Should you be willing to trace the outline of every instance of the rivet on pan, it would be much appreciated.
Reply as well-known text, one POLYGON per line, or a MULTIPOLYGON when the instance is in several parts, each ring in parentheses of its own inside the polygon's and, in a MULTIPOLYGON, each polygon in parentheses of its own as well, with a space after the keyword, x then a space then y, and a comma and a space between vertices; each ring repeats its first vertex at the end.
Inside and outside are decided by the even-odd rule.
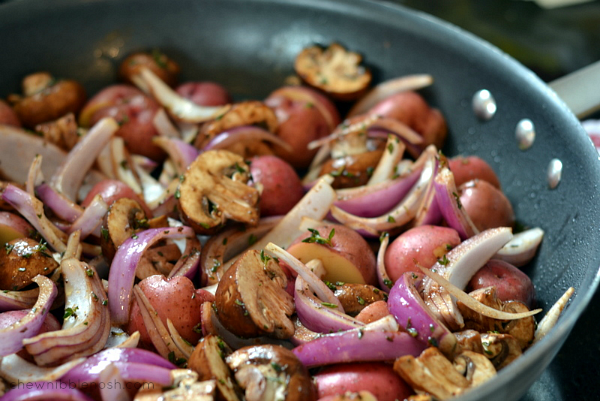
POLYGON ((489 120, 496 114, 497 106, 495 100, 491 93, 487 90, 483 89, 475 93, 473 97, 472 103, 473 111, 477 117, 483 120, 489 120))
POLYGON ((552 159, 549 164, 547 171, 547 175, 549 187, 552 189, 556 188, 560 184, 563 166, 562 162, 558 159, 552 159))
POLYGON ((528 119, 523 119, 517 124, 516 133, 516 137, 518 144, 520 150, 525 150, 531 147, 535 139, 535 129, 534 125, 532 121, 528 119))

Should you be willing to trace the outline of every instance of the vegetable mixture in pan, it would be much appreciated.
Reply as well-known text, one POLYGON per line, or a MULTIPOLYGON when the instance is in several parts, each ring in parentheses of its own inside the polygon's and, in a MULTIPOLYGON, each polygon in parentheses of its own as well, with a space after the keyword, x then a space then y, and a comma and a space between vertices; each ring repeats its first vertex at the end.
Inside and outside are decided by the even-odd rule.
POLYGON ((445 400, 491 380, 550 330, 573 292, 572 287, 541 320, 531 279, 519 269, 533 258, 544 234, 540 228, 520 227, 495 171, 483 160, 473 155, 446 156, 441 151, 448 132, 444 117, 417 92, 434 82, 429 75, 406 76, 372 86, 372 75, 358 54, 334 43, 327 47, 311 46, 296 56, 294 84, 278 88, 265 99, 234 102, 224 83, 198 81, 180 83, 178 63, 159 51, 134 53, 121 62, 118 82, 87 98, 83 85, 42 71, 23 77, 22 94, 12 94, 0 103, 0 131, 8 147, 1 152, 0 238, 5 249, 0 254, 0 371, 3 399, 136 400, 445 400))

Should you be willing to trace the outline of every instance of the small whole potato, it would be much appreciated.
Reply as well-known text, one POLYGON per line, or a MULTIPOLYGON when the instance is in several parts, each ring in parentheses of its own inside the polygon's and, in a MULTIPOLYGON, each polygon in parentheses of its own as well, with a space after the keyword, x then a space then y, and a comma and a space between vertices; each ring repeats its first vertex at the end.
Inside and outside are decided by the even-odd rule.
POLYGON ((289 163, 278 157, 269 155, 254 157, 250 164, 250 171, 254 182, 257 187, 262 187, 259 204, 261 216, 266 216, 283 215, 290 211, 303 196, 304 192, 302 184, 298 175, 289 163))
MULTIPOLYGON (((164 325, 167 326, 167 318, 171 320, 180 335, 191 344, 196 344, 201 337, 201 333, 198 328, 201 321, 201 308, 204 298, 197 295, 193 282, 185 277, 179 276, 168 279, 160 275, 155 275, 140 281, 139 286, 155 309, 164 325)), ((131 334, 136 331, 140 332, 142 343, 147 347, 151 345, 151 341, 143 321, 139 306, 135 300, 131 307, 130 319, 127 331, 131 334)))
POLYGON ((442 149, 447 133, 447 126, 444 118, 438 110, 430 107, 425 101, 422 96, 415 92, 411 91, 407 91, 392 95, 381 101, 368 111, 369 114, 374 114, 395 119, 407 125, 422 136, 424 140, 423 147, 433 143, 438 149, 442 149))
POLYGON ((98 194, 100 194, 104 201, 110 206, 115 201, 122 198, 129 198, 139 203, 147 217, 152 217, 152 212, 146 204, 128 185, 123 182, 118 180, 107 179, 101 181, 94 185, 81 203, 81 206, 86 207, 91 203, 94 197, 98 194))
POLYGON ((450 250, 461 243, 461 241, 457 231, 451 228, 438 226, 426 225, 411 228, 403 233, 391 243, 386 251, 384 261, 386 270, 391 280, 395 282, 399 278, 406 272, 421 272, 416 263, 429 269, 450 250))
POLYGON ((207 81, 201 81, 199 82, 187 82, 178 86, 175 91, 183 97, 201 106, 218 106, 225 105, 232 102, 232 97, 224 87, 216 83, 207 81))
POLYGON ((381 300, 373 303, 367 306, 356 316, 356 320, 360 321, 366 324, 379 320, 390 314, 386 301, 381 300))
POLYGON ((482 159, 476 156, 458 156, 449 160, 449 167, 454 176, 455 184, 457 187, 471 180, 478 179, 486 181, 499 189, 501 188, 499 179, 490 165, 482 159))
POLYGON ((460 199, 462 206, 478 230, 483 231, 491 228, 504 227, 512 227, 515 221, 514 211, 510 202, 503 192, 486 181, 476 179, 463 184, 459 187, 460 199))
POLYGON ((10 125, 18 127, 21 127, 21 123, 16 113, 4 100, 0 100, 0 124, 10 125))
POLYGON ((295 90, 311 91, 311 95, 324 106, 319 108, 313 103, 303 99, 293 97, 282 88, 270 94, 265 101, 266 105, 274 109, 279 123, 277 134, 280 137, 292 147, 293 151, 289 152, 284 149, 275 148, 276 154, 291 164, 294 168, 307 168, 317 151, 306 148, 310 142, 328 135, 333 131, 332 125, 337 125, 340 120, 339 115, 332 102, 322 95, 313 90, 306 88, 299 88, 295 90), (333 120, 333 124, 322 114, 321 109, 327 110, 330 114, 329 120, 333 120))
POLYGON ((158 134, 153 122, 156 113, 159 109, 158 103, 138 89, 128 85, 112 85, 103 89, 88 101, 79 115, 79 124, 84 127, 90 127, 104 117, 112 117, 121 125, 116 134, 123 138, 129 151, 133 153, 145 156, 156 161, 161 161, 165 156, 164 151, 152 142, 152 138, 158 134))
POLYGON ((317 388, 319 399, 330 395, 341 394, 348 392, 368 391, 374 395, 378 401, 387 401, 404 400, 414 393, 412 390, 397 373, 396 374, 391 365, 379 362, 367 362, 365 363, 349 363, 341 365, 335 365, 327 367, 315 375, 314 378, 317 388))
POLYGON ((497 298, 503 301, 519 301, 523 303, 531 310, 535 304, 535 290, 530 278, 524 273, 514 266, 506 262, 496 259, 492 259, 481 268, 471 279, 467 288, 473 290, 492 286, 496 287, 497 298))
POLYGON ((157 49, 149 53, 142 52, 131 54, 120 64, 119 71, 119 76, 123 81, 133 84, 132 77, 140 73, 142 68, 145 67, 149 69, 168 85, 172 87, 176 85, 180 69, 177 63, 176 63, 157 49))

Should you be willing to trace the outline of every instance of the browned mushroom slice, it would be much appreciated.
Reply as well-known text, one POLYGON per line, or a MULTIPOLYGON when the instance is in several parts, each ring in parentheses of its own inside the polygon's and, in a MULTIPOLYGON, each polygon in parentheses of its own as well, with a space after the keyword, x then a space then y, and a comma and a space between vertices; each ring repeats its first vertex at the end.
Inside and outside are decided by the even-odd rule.
POLYGON ((256 226, 259 216, 258 202, 259 196, 258 190, 247 185, 250 178, 249 168, 242 157, 234 153, 223 150, 212 150, 200 154, 183 175, 176 197, 179 197, 179 208, 183 219, 199 233, 213 233, 223 226, 228 219, 256 226))
POLYGON ((101 243, 103 255, 111 262, 119 246, 136 233, 144 229, 149 228, 148 220, 140 204, 134 200, 129 198, 122 198, 113 202, 105 218, 101 231, 101 243))
POLYGON ((470 387, 474 387, 484 383, 496 375, 496 370, 492 363, 482 354, 470 351, 464 351, 454 358, 454 368, 468 380, 470 387))
POLYGON ((481 341, 481 337, 479 332, 475 330, 465 330, 463 331, 454 333, 456 339, 459 346, 457 353, 465 351, 471 351, 483 354, 484 350, 481 341))
POLYGON ((305 366, 298 360, 294 353, 280 346, 272 345, 258 345, 239 349, 226 358, 226 362, 234 372, 236 380, 245 391, 245 400, 250 401, 270 401, 274 400, 289 401, 311 401, 317 399, 317 392, 305 366))
POLYGON ((44 123, 36 125, 35 130, 36 132, 40 132, 43 136, 45 140, 56 145, 65 150, 71 150, 78 142, 80 137, 76 120, 73 113, 69 113, 64 116, 54 121, 44 123))
POLYGON ((508 365, 523 354, 518 340, 510 335, 506 334, 487 333, 481 335, 482 344, 484 349, 484 354, 493 364, 497 370, 499 370, 508 365))
POLYGON ((386 294, 374 286, 366 284, 358 284, 344 283, 341 285, 336 285, 342 283, 336 283, 334 294, 341 302, 345 312, 351 316, 355 316, 367 306, 377 301, 381 301, 386 299, 386 294))
POLYGON ((141 280, 154 275, 160 275, 169 276, 169 273, 174 269, 174 262, 178 261, 181 257, 183 255, 176 244, 166 244, 164 245, 160 245, 147 250, 142 257, 136 269, 136 277, 141 280))
POLYGON ((354 187, 362 185, 366 185, 379 162, 384 151, 380 149, 328 160, 321 169, 319 175, 329 174, 335 177, 332 187, 336 189, 354 187))
MULTIPOLYGON (((523 350, 529 347, 532 343, 535 335, 536 325, 535 318, 533 316, 517 320, 503 322, 503 328, 502 332, 511 335, 518 341, 521 348, 523 350)), ((510 301, 504 303, 503 310, 507 312, 516 313, 526 312, 529 310, 526 305, 518 301, 510 301)))
POLYGON ((0 289, 14 291, 26 287, 32 283, 32 278, 39 274, 44 275, 50 275, 59 265, 53 258, 45 244, 41 244, 32 239, 26 238, 20 238, 6 243, 4 247, 5 251, 0 252, 0 289))
POLYGON ((280 339, 290 338, 294 333, 294 325, 290 318, 294 311, 294 305, 292 297, 285 290, 288 280, 277 262, 263 253, 253 250, 248 251, 229 268, 219 283, 215 295, 215 304, 219 321, 230 331, 240 337, 257 337, 263 335, 280 339))
POLYGON ((296 72, 305 83, 327 93, 332 97, 339 100, 352 100, 356 99, 366 92, 371 82, 372 76, 370 71, 361 65, 362 57, 357 53, 348 51, 336 42, 327 47, 313 46, 304 49, 296 58, 294 67, 296 72))
POLYGON ((240 390, 236 383, 233 379, 229 368, 224 360, 232 351, 224 341, 217 336, 208 334, 195 348, 188 362, 188 368, 198 373, 200 380, 215 380, 219 399, 230 401, 236 401, 240 400, 239 394, 240 390))
POLYGON ((220 133, 236 127, 254 125, 260 126, 272 133, 276 132, 278 125, 277 116, 273 110, 262 102, 258 101, 244 101, 233 105, 230 110, 218 118, 208 122, 203 125, 195 141, 195 146, 201 149, 213 138, 220 133))

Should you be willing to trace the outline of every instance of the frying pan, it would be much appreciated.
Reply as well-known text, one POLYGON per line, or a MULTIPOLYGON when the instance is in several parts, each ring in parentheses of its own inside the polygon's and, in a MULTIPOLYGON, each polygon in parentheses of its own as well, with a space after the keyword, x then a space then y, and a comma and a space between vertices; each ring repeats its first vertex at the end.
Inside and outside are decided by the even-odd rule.
POLYGON ((386 4, 356 1, 310 0, 299 2, 264 0, 177 0, 173 1, 149 0, 57 0, 50 2, 24 0, 0 6, 0 95, 16 92, 21 78, 28 73, 45 70, 83 82, 90 95, 115 80, 117 63, 132 50, 159 48, 180 63, 184 79, 199 78, 221 82, 238 98, 263 98, 280 85, 292 71, 292 61, 300 49, 310 44, 337 41, 363 55, 378 81, 412 73, 429 73, 435 78, 434 85, 422 91, 427 100, 442 111, 447 120, 450 133, 444 152, 448 154, 477 154, 494 167, 521 224, 541 227, 546 233, 537 257, 525 270, 535 284, 540 307, 547 310, 570 285, 577 290, 567 310, 551 333, 512 365, 501 371, 496 379, 460 399, 467 400, 513 400, 521 397, 552 360, 591 298, 599 282, 600 250, 594 245, 600 243, 600 168, 597 154, 576 118, 550 88, 531 72, 499 50, 462 30, 429 16, 386 4), (496 99, 498 111, 490 121, 481 121, 472 111, 471 98, 480 89, 488 89, 496 99), (519 149, 515 137, 516 124, 526 117, 535 125, 536 138, 532 147, 524 151, 519 149), (556 189, 550 189, 547 179, 548 164, 555 158, 563 162, 562 178, 556 189))

